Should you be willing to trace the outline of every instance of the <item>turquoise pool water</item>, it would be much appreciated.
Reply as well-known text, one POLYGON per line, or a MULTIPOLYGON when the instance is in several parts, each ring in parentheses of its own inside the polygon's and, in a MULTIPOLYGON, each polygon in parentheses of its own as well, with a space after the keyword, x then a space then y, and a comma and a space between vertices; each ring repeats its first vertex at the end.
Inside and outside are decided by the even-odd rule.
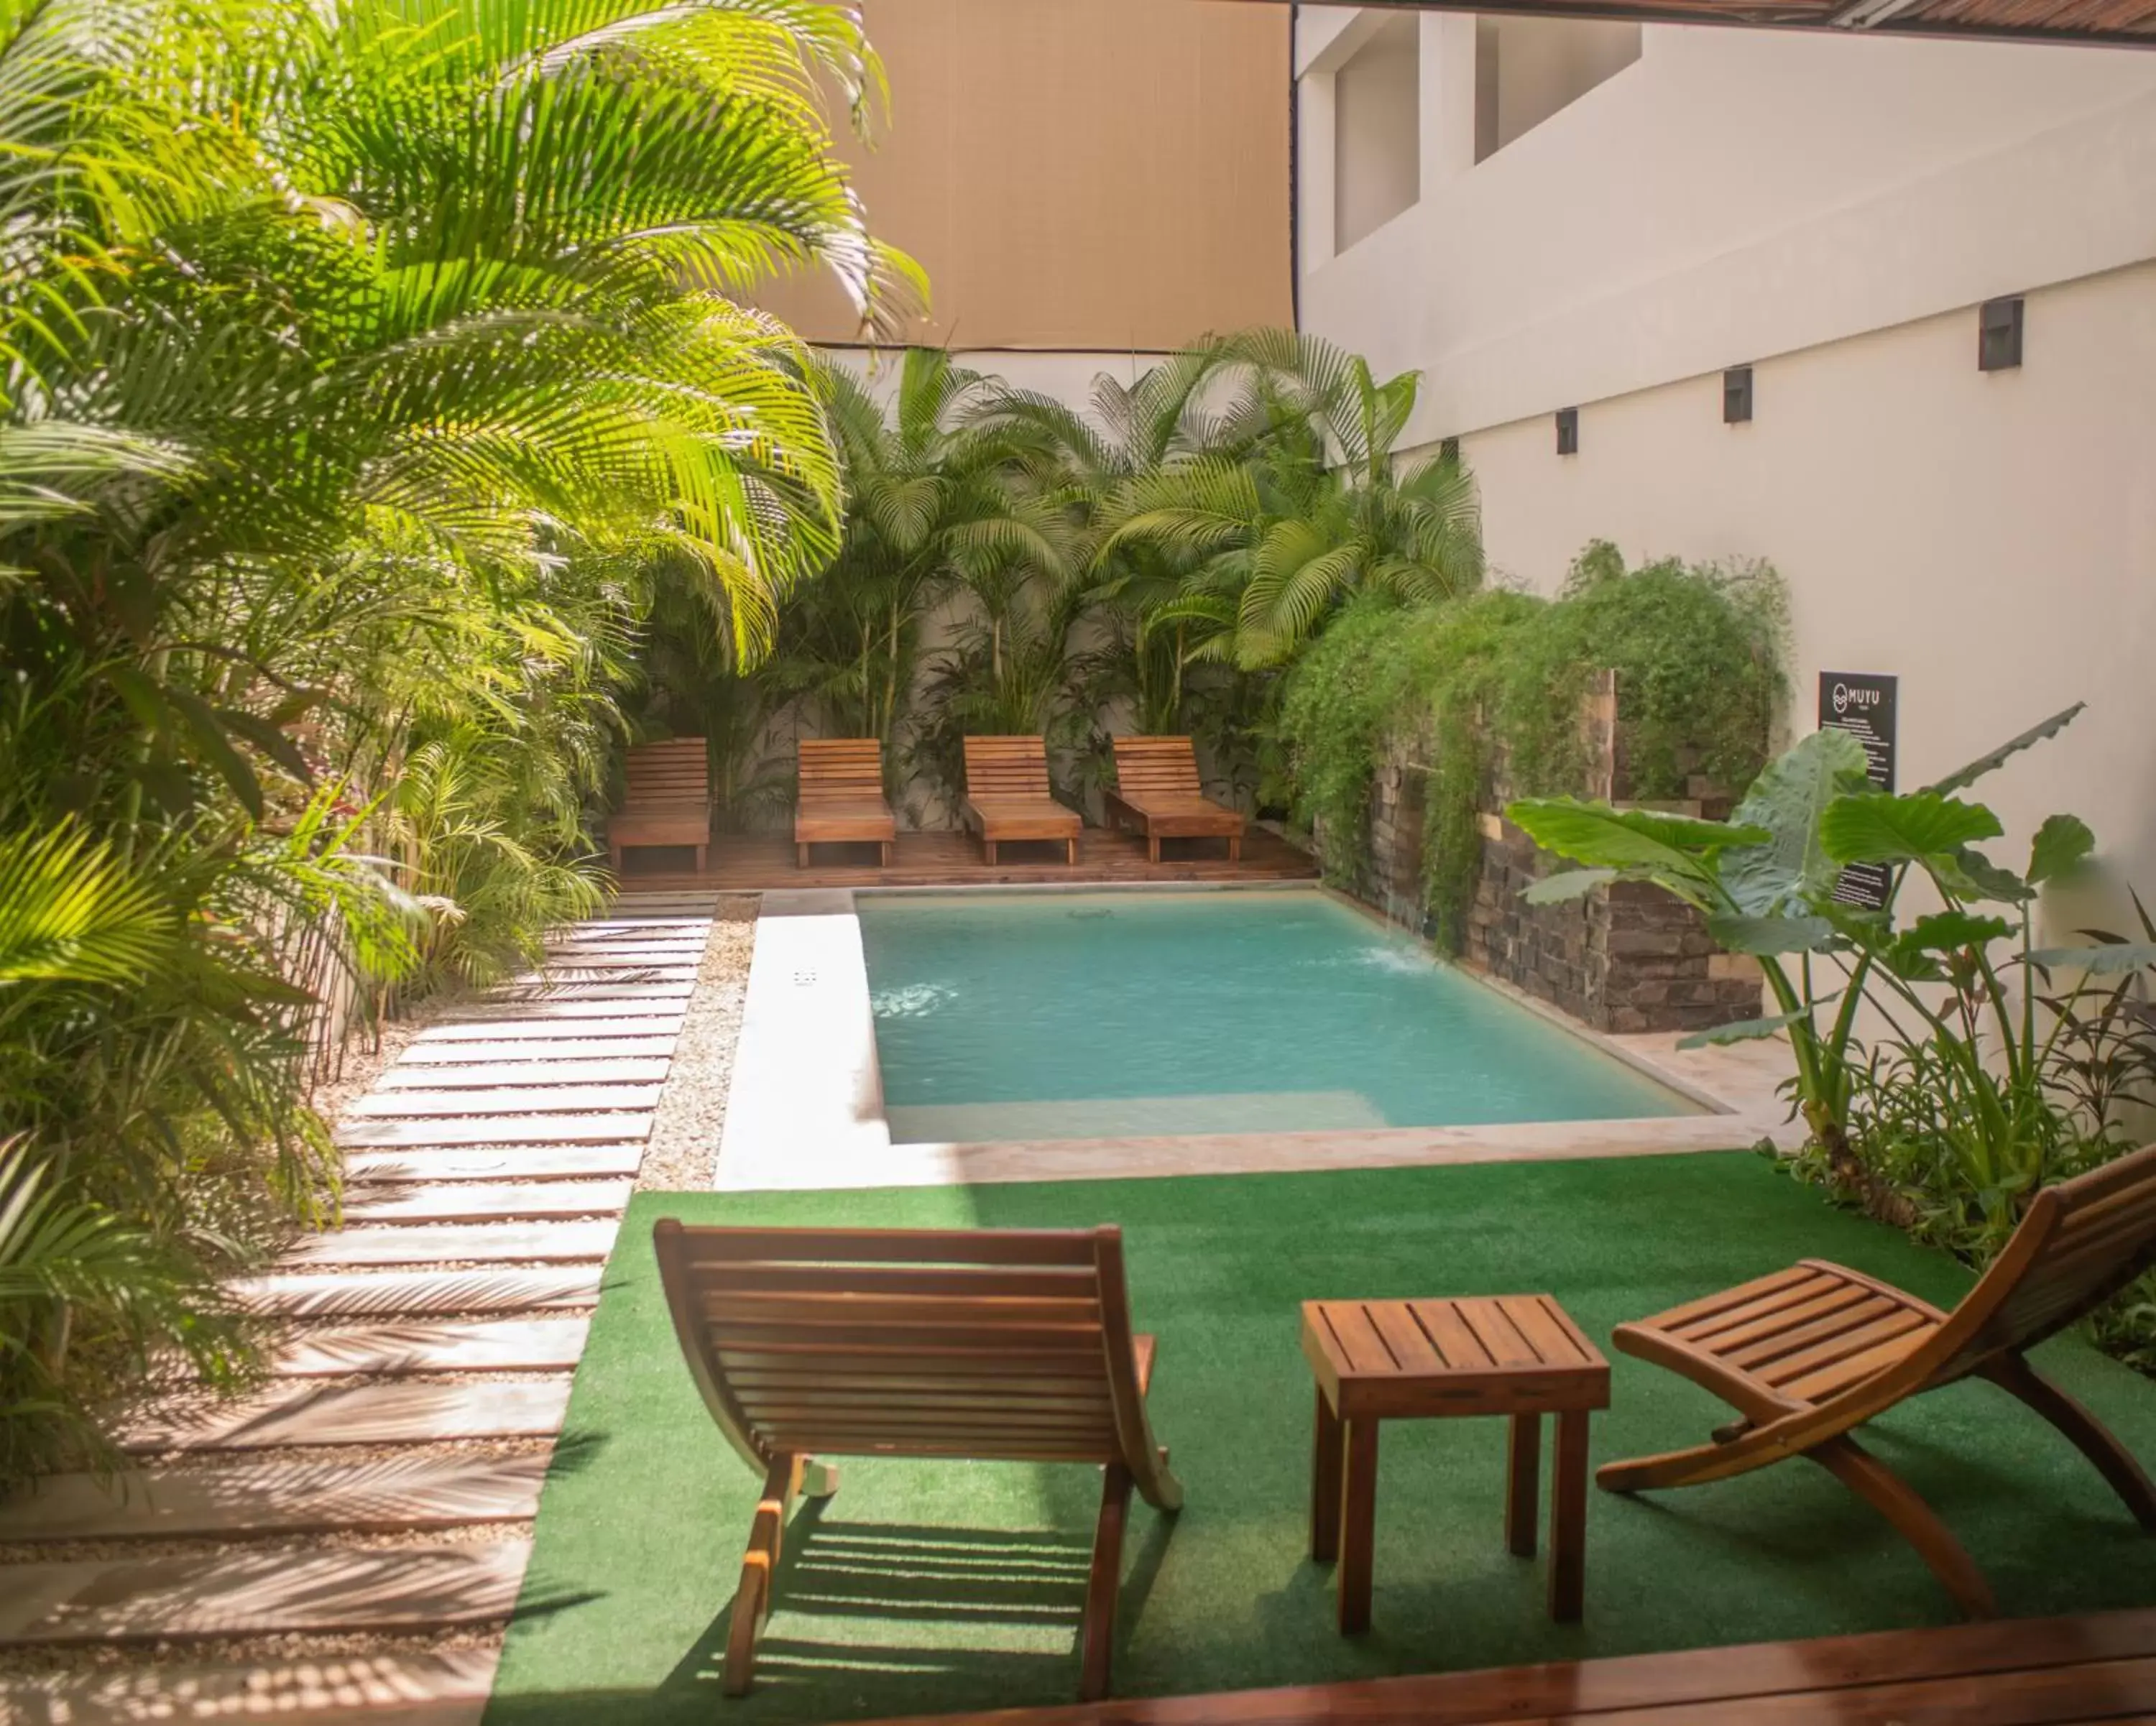
POLYGON ((910 1143, 1338 1129, 1666 1116, 1696 1111, 1682 1099, 1358 913, 1317 892, 1253 892, 860 897, 859 900, 887 1114, 895 1140, 910 1143))

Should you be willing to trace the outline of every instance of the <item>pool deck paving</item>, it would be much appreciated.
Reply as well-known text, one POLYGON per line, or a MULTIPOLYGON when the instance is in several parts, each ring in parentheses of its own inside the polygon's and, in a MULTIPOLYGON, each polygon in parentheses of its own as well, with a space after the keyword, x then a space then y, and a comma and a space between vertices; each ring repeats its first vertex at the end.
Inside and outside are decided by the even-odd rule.
POLYGON ((0 1649, 22 1658, 0 1685, 0 1720, 33 1726, 254 1716, 393 1718, 405 1726, 470 1726, 485 1710, 497 1657, 493 1646, 316 1656, 264 1650, 264 1638, 495 1632, 510 1615, 530 1553, 529 1528, 599 1286, 682 1023, 689 976, 711 934, 709 897, 617 901, 611 915, 565 930, 543 975, 516 980, 422 1034, 338 1124, 336 1141, 351 1148, 343 1227, 296 1242, 281 1264, 236 1291, 252 1306, 286 1321, 262 1387, 235 1400, 172 1395, 139 1412, 121 1435, 129 1463, 113 1481, 63 1476, 0 1508, 0 1649), (44 1650, 119 1649, 111 1662, 25 1670, 44 1650), (608 1050, 634 1049, 634 1076, 608 1050))
POLYGON ((793 842, 784 835, 722 835, 709 848, 706 869, 699 873, 687 849, 654 848, 629 854, 624 881, 624 892, 760 892, 812 888, 1032 886, 1194 883, 1221 885, 1313 880, 1319 872, 1314 858, 1274 832, 1255 825, 1247 832, 1240 859, 1230 863, 1220 840, 1170 840, 1162 862, 1150 863, 1143 840, 1092 827, 1082 832, 1076 864, 1065 863, 1060 842, 1004 842, 996 864, 985 863, 978 841, 962 832, 902 832, 896 841, 891 866, 878 865, 874 846, 819 845, 808 868, 798 866, 793 842))

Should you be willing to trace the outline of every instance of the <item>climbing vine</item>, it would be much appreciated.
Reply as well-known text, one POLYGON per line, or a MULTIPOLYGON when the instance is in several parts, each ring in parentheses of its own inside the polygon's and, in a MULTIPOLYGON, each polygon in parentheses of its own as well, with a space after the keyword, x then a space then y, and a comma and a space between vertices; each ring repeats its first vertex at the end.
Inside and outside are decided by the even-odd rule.
POLYGON ((1535 795, 1583 790, 1585 765, 1581 704, 1596 673, 1614 669, 1630 796, 1645 801, 1684 797, 1695 775, 1738 792, 1762 767, 1784 694, 1784 592, 1771 569, 1656 562, 1628 571, 1614 547, 1599 540, 1585 550, 1553 601, 1499 587, 1429 607, 1368 601, 1346 610, 1296 664, 1281 694, 1278 724, 1289 801, 1319 835, 1329 878, 1353 882, 1367 860, 1368 805, 1374 775, 1389 740, 1428 743, 1423 859, 1425 899, 1440 944, 1457 951, 1481 868, 1480 814, 1501 754, 1513 793, 1535 795))

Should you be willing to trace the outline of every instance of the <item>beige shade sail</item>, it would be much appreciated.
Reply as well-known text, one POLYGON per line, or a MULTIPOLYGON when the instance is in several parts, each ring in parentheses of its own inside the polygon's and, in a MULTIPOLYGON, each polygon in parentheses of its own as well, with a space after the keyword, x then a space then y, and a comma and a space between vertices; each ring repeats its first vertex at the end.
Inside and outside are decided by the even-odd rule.
MULTIPOLYGON (((1150 353, 1173 349, 1207 331, 1291 322, 1290 144, 1291 32, 1289 8, 1194 0, 863 0, 866 27, 888 69, 892 107, 871 148, 849 136, 840 140, 876 237, 914 257, 931 279, 930 314, 906 328, 904 339, 960 347, 1150 353)), ((861 339, 855 312, 827 279, 795 276, 771 284, 757 300, 813 341, 831 344, 861 339)))

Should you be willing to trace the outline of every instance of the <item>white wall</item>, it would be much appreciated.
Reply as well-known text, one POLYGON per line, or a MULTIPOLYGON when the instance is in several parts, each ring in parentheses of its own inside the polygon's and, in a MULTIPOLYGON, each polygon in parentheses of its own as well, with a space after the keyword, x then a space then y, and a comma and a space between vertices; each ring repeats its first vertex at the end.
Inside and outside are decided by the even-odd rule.
MULTIPOLYGON (((1820 668, 1898 673, 1903 785, 1920 784, 2080 697, 2092 706, 2067 735, 1986 784, 2019 841, 2044 813, 2069 808, 2089 818, 2122 874, 2156 887, 2156 54, 1649 27, 1640 58, 1479 164, 1474 157, 1475 19, 1430 13, 1422 19, 1422 190, 1417 204, 1343 256, 1305 256, 1304 326, 1368 355, 1381 374, 1419 369, 1425 386, 1409 444, 1456 435, 1481 481, 1492 563, 1546 592, 1589 538, 1611 537, 1630 555, 1768 559, 1793 590, 1796 729, 1809 730, 1820 668), (2025 364, 2008 373, 1976 371, 1976 303, 2012 292, 2026 294, 2025 364), (1755 365, 1756 420, 1734 428, 1720 423, 1720 369, 1755 365), (1580 453, 1556 457, 1552 412, 1580 406, 1580 453)), ((1351 36, 1353 18, 1310 33, 1351 36)))
POLYGON ((2045 815, 2065 809, 2092 821, 2107 858, 2148 897, 2156 892, 2156 499, 2148 455, 2156 446, 2156 264, 2029 295, 2024 366, 1989 375, 1976 371, 1974 315, 1957 311, 1758 366, 1753 423, 1723 425, 1718 372, 1583 408, 1578 454, 1558 458, 1550 419, 1541 415, 1466 436, 1461 448, 1482 483, 1486 541, 1495 566, 1546 589, 1590 536, 1611 537, 1632 557, 1768 559, 1791 587, 1795 729, 1810 730, 1821 669, 1898 674, 1901 786, 1907 790, 1939 776, 2077 699, 2090 707, 2065 735, 2002 771, 1981 788, 2015 837, 2000 858, 2018 865, 2027 835, 2045 815))
POLYGON ((1342 65, 1334 75, 1334 248, 1342 252, 1415 202, 1419 195, 1419 32, 1417 17, 1408 13, 1389 20, 1342 65))
POLYGON ((1640 58, 1643 28, 1633 23, 1536 17, 1479 17, 1476 20, 1476 158, 1478 161, 1511 143, 1640 58))

